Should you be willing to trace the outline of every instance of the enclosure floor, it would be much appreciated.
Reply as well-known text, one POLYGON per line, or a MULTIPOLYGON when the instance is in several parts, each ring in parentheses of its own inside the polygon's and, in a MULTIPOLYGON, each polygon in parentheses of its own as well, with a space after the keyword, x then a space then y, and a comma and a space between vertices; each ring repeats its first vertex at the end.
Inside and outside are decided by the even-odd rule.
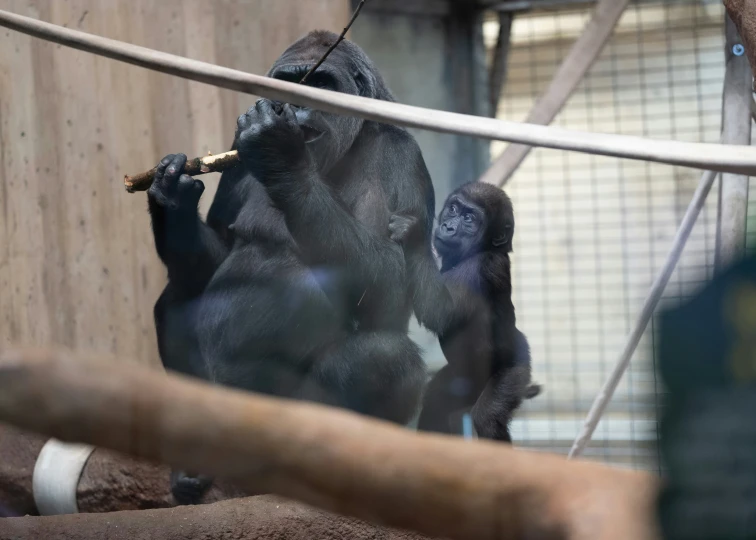
POLYGON ((244 540, 248 539, 307 540, 379 539, 384 540, 423 540, 420 535, 375 527, 355 519, 337 516, 299 504, 271 496, 260 496, 243 499, 231 500, 207 505, 177 507, 165 509, 44 517, 27 517, 0 519, 0 540, 92 540, 96 539, 121 540, 244 540))

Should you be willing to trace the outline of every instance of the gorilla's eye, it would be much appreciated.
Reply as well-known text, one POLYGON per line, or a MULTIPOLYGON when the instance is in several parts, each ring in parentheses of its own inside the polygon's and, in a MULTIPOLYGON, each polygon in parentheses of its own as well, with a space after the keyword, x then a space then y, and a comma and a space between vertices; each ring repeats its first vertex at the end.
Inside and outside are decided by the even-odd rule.
POLYGON ((458 208, 456 204, 451 204, 449 208, 449 211, 451 215, 456 215, 458 211, 458 208))
POLYGON ((333 90, 338 90, 337 86, 336 81, 332 74, 328 72, 324 71, 315 71, 312 75, 308 80, 306 84, 309 86, 318 88, 322 89, 333 90))
POLYGON ((470 213, 466 213, 465 215, 464 213, 463 219, 465 223, 473 223, 474 219, 474 216, 470 213))

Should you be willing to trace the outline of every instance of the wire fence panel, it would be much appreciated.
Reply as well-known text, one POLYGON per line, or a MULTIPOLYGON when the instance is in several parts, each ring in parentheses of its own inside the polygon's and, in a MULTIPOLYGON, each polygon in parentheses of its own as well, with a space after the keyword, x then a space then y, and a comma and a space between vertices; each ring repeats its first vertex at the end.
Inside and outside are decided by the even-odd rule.
MULTIPOLYGON (((531 344, 535 378, 545 386, 545 393, 523 407, 513 425, 513 437, 520 446, 567 453, 593 400, 619 355, 653 280, 663 264, 673 238, 700 179, 701 171, 535 148, 505 188, 513 200, 517 224, 513 260, 513 287, 519 327, 526 333, 531 344)), ((722 86, 724 73, 723 34, 724 8, 719 0, 656 1, 634 2, 624 14, 609 44, 553 124, 563 127, 696 142, 719 142, 722 86)), ((654 365, 656 324, 652 321, 585 456, 636 469, 660 470, 656 453, 656 411, 663 393, 654 365)), ((499 103, 498 118, 523 121, 592 13, 588 8, 518 14, 513 25, 508 77, 499 103)), ((713 273, 718 189, 713 189, 662 300, 662 307, 678 303, 700 287, 713 273)), ((498 30, 495 20, 486 21, 487 46, 493 48, 498 30)), ((492 143, 492 156, 497 156, 507 144, 492 143)), ((753 221, 756 225, 756 205, 751 204, 753 221)), ((756 240, 756 227, 748 229, 756 240)))

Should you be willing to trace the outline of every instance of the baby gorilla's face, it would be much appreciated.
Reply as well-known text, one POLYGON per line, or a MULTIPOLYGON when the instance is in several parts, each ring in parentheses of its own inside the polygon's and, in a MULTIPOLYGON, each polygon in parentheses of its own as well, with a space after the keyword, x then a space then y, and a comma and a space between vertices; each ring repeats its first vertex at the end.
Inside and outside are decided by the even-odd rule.
POLYGON ((446 202, 439 217, 439 224, 434 233, 433 243, 437 252, 446 262, 450 260, 461 261, 481 251, 483 235, 485 231, 487 223, 485 212, 480 206, 460 193, 453 193, 446 202))

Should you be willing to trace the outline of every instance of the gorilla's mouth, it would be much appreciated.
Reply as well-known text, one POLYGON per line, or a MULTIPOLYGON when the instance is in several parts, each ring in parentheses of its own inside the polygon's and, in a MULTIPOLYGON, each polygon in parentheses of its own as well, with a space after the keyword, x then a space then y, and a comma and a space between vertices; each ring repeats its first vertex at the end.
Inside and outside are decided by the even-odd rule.
POLYGON ((323 136, 323 132, 312 127, 306 125, 302 125, 301 128, 304 134, 305 143, 309 143, 313 142, 317 140, 323 136))

